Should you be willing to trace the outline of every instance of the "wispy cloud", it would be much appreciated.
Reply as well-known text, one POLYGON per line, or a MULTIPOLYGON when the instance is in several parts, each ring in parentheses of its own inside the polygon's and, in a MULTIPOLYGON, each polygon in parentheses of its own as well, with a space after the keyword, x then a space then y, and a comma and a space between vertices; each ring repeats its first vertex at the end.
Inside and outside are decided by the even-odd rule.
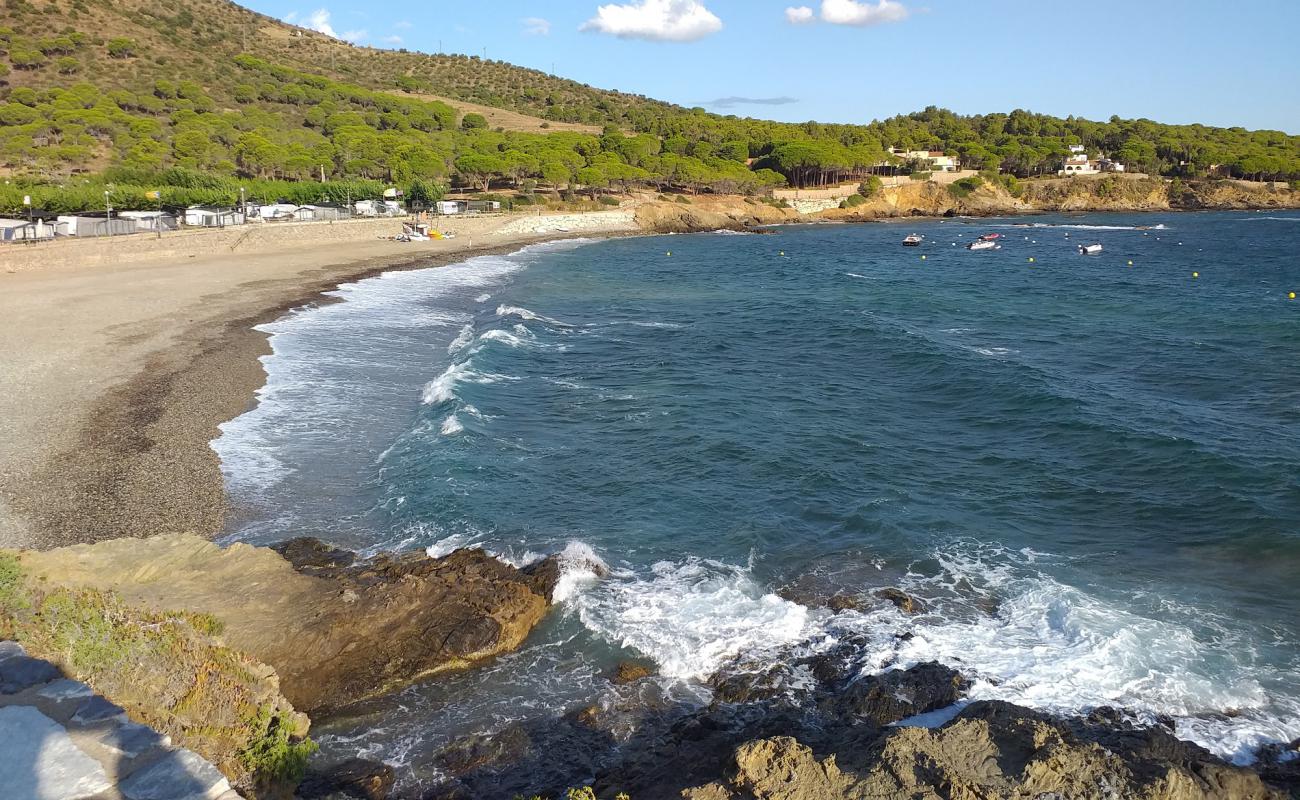
POLYGON ((393 28, 397 30, 406 30, 412 28, 412 23, 406 20, 402 20, 393 24, 393 28))
POLYGON ((821 0, 821 20, 832 24, 858 26, 868 26, 887 23, 900 22, 909 16, 909 9, 896 0, 880 0, 876 3, 853 0, 821 0))
POLYGON ((723 22, 699 0, 640 0, 632 3, 602 5, 597 8, 596 15, 581 26, 579 30, 599 32, 624 38, 634 38, 655 41, 694 41, 717 32, 723 28, 723 22))
POLYGON ((401 45, 403 42, 403 37, 396 35, 391 35, 383 38, 381 41, 387 44, 394 45, 401 45))
POLYGON ((344 31, 337 38, 353 43, 358 43, 368 38, 368 31, 364 29, 344 31))
POLYGON ((521 20, 525 34, 536 36, 548 36, 551 29, 551 23, 547 19, 536 17, 529 17, 521 20))
POLYGON ((294 24, 298 16, 298 11, 291 11, 282 18, 284 22, 294 24))
POLYGON ((813 22, 815 18, 815 13, 813 9, 807 6, 798 6, 796 7, 786 7, 785 12, 786 20, 791 24, 805 24, 813 22))
POLYGON ((702 106, 717 108, 731 108, 742 105, 760 105, 773 106, 794 104, 799 102, 798 98, 784 96, 760 98, 737 96, 731 96, 703 102, 702 106))

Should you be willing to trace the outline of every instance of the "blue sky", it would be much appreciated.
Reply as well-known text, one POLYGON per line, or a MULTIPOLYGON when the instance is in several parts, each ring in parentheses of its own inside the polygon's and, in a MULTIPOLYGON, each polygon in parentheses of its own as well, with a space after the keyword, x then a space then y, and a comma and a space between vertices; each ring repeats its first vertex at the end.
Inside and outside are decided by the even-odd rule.
POLYGON ((1136 0, 1069 3, 1052 0, 572 0, 498 0, 463 2, 440 0, 244 0, 254 10, 373 46, 478 54, 551 72, 595 86, 623 90, 718 112, 791 121, 865 122, 938 104, 964 114, 1022 109, 1105 120, 1112 115, 1300 132, 1300 0, 1136 0))

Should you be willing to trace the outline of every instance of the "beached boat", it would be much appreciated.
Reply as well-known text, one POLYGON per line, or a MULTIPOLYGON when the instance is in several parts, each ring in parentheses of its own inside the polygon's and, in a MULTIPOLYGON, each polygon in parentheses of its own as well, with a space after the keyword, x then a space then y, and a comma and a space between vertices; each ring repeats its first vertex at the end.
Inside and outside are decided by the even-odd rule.
POLYGON ((993 250, 1000 249, 1000 245, 994 241, 981 238, 968 244, 966 249, 973 250, 993 250))
POLYGON ((1097 254, 1102 252, 1103 248, 1100 243, 1093 243, 1095 244, 1083 245, 1079 245, 1078 250, 1080 254, 1089 255, 1097 254))
POLYGON ((907 236, 903 241, 903 246, 918 246, 924 241, 924 235, 914 233, 907 236))

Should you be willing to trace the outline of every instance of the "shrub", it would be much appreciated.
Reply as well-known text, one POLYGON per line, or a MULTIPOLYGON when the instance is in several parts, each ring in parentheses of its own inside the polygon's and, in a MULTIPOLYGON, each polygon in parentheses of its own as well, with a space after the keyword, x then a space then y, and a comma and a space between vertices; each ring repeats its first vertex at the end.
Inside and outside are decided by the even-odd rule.
POLYGON ((80 71, 81 66, 79 61, 75 58, 68 56, 57 59, 56 66, 59 74, 68 75, 74 74, 80 71))
POLYGON ((488 123, 486 119, 482 114, 472 113, 468 113, 462 118, 461 125, 462 129, 467 130, 484 130, 488 128, 488 123))
POLYGON ((909 177, 913 180, 920 181, 929 181, 933 174, 929 171, 915 171, 910 173, 909 177))
POLYGON ((841 208, 853 208, 864 204, 868 202, 867 198, 860 194, 854 194, 844 199, 840 205, 841 208))
POLYGON ((602 195, 597 201, 603 205, 610 206, 617 206, 621 205, 621 201, 618 198, 607 195, 602 195))
POLYGON ((956 198, 961 199, 966 197, 983 185, 984 181, 980 176, 976 175, 958 180, 949 185, 949 192, 956 198))
POLYGON ((870 198, 874 196, 882 190, 883 184, 879 177, 874 175, 870 175, 865 178, 858 188, 858 195, 866 198, 870 198))
POLYGON ((111 57, 119 59, 125 59, 134 56, 137 47, 135 42, 128 38, 122 37, 118 37, 109 40, 107 44, 107 52, 111 57))

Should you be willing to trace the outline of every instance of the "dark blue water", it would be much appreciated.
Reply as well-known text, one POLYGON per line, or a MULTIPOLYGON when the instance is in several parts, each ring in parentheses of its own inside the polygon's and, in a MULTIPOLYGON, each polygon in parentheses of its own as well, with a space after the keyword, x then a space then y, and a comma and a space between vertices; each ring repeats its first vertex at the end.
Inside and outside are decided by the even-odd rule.
POLYGON ((867 668, 939 658, 980 676, 973 694, 1066 711, 1110 704, 1177 717, 1180 734, 1240 760, 1263 742, 1300 737, 1300 299, 1300 214, 1217 213, 1054 217, 1008 220, 781 228, 773 235, 692 235, 550 245, 433 270, 391 274, 342 288, 344 302, 302 311, 274 324, 268 384, 258 409, 227 425, 218 442, 232 495, 247 509, 231 536, 261 542, 307 532, 359 548, 481 546, 518 561, 566 548, 574 562, 557 612, 521 653, 451 682, 409 690, 371 718, 334 732, 327 745, 413 764, 452 734, 588 702, 605 690, 604 670, 621 655, 654 658, 674 692, 704 695, 697 682, 735 655, 817 647, 846 632, 868 632, 867 668), (838 591, 862 593, 897 585, 925 599, 932 611, 916 620, 883 603, 835 616, 814 601, 838 591), (1000 251, 970 252, 961 245, 987 230, 1004 234, 1000 251), (615 570, 598 583, 580 565, 595 556, 615 570), (912 230, 928 237, 920 249, 899 246, 912 230), (1098 242, 1102 255, 1078 256, 1076 244, 1098 242))

